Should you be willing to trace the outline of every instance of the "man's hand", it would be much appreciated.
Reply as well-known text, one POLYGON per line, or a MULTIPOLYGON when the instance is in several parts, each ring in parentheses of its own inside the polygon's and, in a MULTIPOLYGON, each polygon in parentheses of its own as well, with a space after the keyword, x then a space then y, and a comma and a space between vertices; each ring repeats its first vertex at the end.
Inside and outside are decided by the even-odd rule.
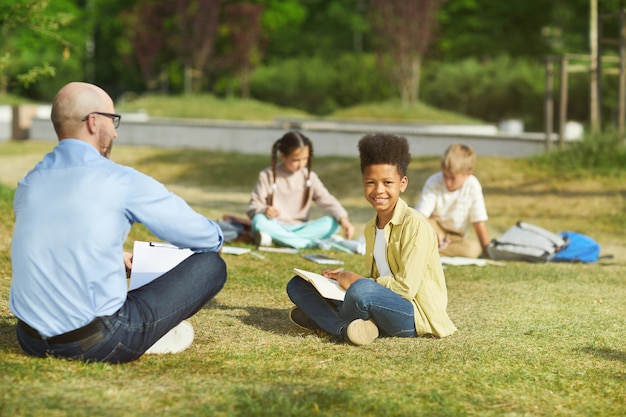
POLYGON ((132 268, 132 260, 133 254, 128 252, 123 252, 124 263, 126 270, 126 275, 129 279, 132 268))

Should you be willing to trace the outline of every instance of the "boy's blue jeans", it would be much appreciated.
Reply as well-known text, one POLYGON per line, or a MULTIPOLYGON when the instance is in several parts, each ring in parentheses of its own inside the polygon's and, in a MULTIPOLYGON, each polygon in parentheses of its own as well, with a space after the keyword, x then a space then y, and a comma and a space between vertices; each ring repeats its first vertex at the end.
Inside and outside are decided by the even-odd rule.
POLYGON ((52 356, 91 361, 122 363, 136 360, 166 333, 185 319, 196 313, 223 288, 227 275, 225 262, 216 252, 195 253, 174 268, 153 281, 128 293, 126 302, 115 314, 100 318, 105 327, 98 335, 92 336, 98 338, 98 343, 83 350, 86 341, 54 344, 34 338, 17 325, 17 338, 22 348, 27 354, 39 357, 52 356))
POLYGON ((350 322, 359 318, 365 320, 370 319, 374 321, 383 335, 401 337, 417 337, 414 321, 414 312, 412 303, 391 290, 382 286, 371 279, 359 279, 352 284, 347 291, 343 302, 323 298, 313 285, 296 275, 287 285, 287 293, 291 300, 309 317, 327 332, 333 335, 342 335, 350 322))

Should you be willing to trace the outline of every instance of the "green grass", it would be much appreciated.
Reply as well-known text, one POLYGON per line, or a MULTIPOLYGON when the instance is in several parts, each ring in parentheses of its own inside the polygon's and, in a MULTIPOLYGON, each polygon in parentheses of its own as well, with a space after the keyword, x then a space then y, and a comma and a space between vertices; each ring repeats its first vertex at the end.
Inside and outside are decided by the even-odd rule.
POLYGON ((377 103, 370 103, 339 110, 328 117, 332 119, 349 120, 363 120, 361 121, 373 120, 395 122, 440 123, 453 124, 474 124, 483 123, 479 120, 451 112, 435 108, 421 102, 415 105, 403 105, 400 100, 392 100, 387 102, 377 103))
POLYGON ((199 119, 244 120, 273 120, 277 118, 296 118, 311 117, 304 112, 254 100, 243 100, 232 98, 219 98, 206 94, 201 95, 185 95, 179 96, 149 95, 122 100, 116 103, 116 110, 121 113, 128 112, 146 111, 150 117, 194 118, 199 119))
MULTIPOLYGON (((13 216, 10 210, 14 183, 51 147, 51 143, 11 142, 0 146, 0 201, 0 415, 12 416, 423 416, 622 416, 626 407, 626 279, 624 229, 626 225, 625 174, 604 175, 589 169, 572 175, 555 175, 551 168, 523 159, 480 158, 475 172, 484 186, 490 218, 487 228, 494 237, 520 218, 555 231, 576 230, 593 236, 613 258, 594 264, 542 264, 510 263, 503 267, 447 267, 450 315, 460 331, 445 339, 380 339, 365 347, 332 344, 322 337, 298 331, 286 318, 291 304, 283 290, 293 267, 317 268, 296 255, 265 254, 266 258, 225 255, 230 274, 224 290, 191 320, 197 333, 193 347, 178 355, 147 356, 131 364, 116 366, 30 358, 23 354, 14 336, 15 319, 7 308, 11 273, 9 247, 13 216)), ((258 171, 268 163, 268 157, 193 150, 169 150, 120 146, 113 149, 112 159, 154 175, 205 215, 216 218, 226 213, 243 214, 258 171)), ((356 158, 316 158, 314 166, 330 190, 348 207, 359 233, 372 212, 362 197, 356 158)), ((438 168, 438 158, 414 159, 410 166, 407 202, 414 203, 424 179, 438 168)), ((329 253, 345 261, 346 270, 364 271, 363 257, 339 252, 329 253)), ((134 226, 128 241, 151 238, 145 229, 134 226)))
MULTIPOLYGON (((202 95, 172 96, 154 95, 127 98, 116 103, 116 110, 122 113, 144 111, 151 117, 172 117, 206 119, 239 120, 270 121, 277 119, 320 119, 303 111, 278 106, 253 100, 242 100, 234 98, 219 98, 206 94, 202 95)), ((386 102, 366 104, 339 110, 330 115, 325 119, 334 120, 382 121, 399 122, 471 124, 482 123, 478 120, 435 108, 422 103, 414 106, 403 106, 399 99, 386 102)))
POLYGON ((33 102, 29 100, 28 99, 17 96, 10 94, 4 93, 0 93, 0 105, 7 105, 28 104, 33 102))

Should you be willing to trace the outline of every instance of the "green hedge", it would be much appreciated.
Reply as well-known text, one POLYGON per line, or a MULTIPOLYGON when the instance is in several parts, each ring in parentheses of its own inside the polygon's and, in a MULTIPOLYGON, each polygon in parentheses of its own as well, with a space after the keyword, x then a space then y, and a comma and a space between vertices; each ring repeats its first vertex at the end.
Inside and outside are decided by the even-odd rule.
POLYGON ((616 129, 607 129, 607 131, 599 134, 587 134, 582 141, 566 142, 565 150, 555 150, 549 153, 535 156, 530 160, 542 169, 559 175, 582 176, 587 177, 590 173, 622 177, 626 175, 623 169, 626 164, 626 147, 622 144, 616 129))
POLYGON ((431 105, 464 114, 484 120, 496 123, 504 119, 522 119, 526 128, 541 129, 543 125, 543 104, 545 85, 545 72, 541 63, 503 56, 483 62, 473 58, 458 62, 444 63, 432 63, 425 71, 426 75, 422 81, 422 99, 431 105))
POLYGON ((320 57, 299 58, 282 61, 273 65, 261 66, 254 74, 251 84, 251 96, 256 99, 303 110, 316 115, 326 115, 339 108, 347 107, 364 102, 383 101, 393 97, 393 87, 377 67, 375 57, 371 55, 345 55, 333 61, 328 61, 320 57))
MULTIPOLYGON (((545 70, 545 63, 541 60, 513 58, 504 55, 491 59, 478 60, 474 58, 453 62, 427 61, 423 67, 420 85, 420 101, 434 107, 494 123, 507 119, 519 119, 523 121, 526 131, 540 131, 544 130, 545 70)), ((398 90, 380 69, 375 56, 366 54, 348 54, 330 62, 319 57, 292 59, 260 67, 253 76, 251 87, 251 96, 256 99, 303 110, 316 115, 326 115, 339 109, 367 103, 388 101, 399 97, 398 90)), ((589 74, 575 73, 569 75, 568 96, 568 119, 586 123, 589 117, 589 74)), ((617 112, 617 76, 603 76, 602 117, 604 122, 614 124, 617 112)), ((560 83, 558 65, 555 65, 554 100, 555 129, 559 129, 556 122, 558 112, 560 83)))

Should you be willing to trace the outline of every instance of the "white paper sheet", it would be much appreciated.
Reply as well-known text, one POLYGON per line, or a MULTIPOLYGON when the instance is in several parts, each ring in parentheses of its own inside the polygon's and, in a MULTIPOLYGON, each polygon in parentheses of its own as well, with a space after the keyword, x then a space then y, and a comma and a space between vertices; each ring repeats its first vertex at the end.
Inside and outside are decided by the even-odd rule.
POLYGON ((173 268, 193 253, 190 249, 181 249, 168 243, 154 242, 134 241, 133 258, 129 289, 132 290, 140 287, 150 282, 173 268))
POLYGON ((251 252, 251 249, 247 248, 231 246, 223 246, 222 249, 222 254, 226 254, 239 255, 249 253, 251 252))
POLYGON ((472 265, 481 266, 491 265, 504 266, 506 263, 486 259, 482 259, 461 257, 449 257, 441 256, 441 263, 445 265, 458 266, 472 265))

